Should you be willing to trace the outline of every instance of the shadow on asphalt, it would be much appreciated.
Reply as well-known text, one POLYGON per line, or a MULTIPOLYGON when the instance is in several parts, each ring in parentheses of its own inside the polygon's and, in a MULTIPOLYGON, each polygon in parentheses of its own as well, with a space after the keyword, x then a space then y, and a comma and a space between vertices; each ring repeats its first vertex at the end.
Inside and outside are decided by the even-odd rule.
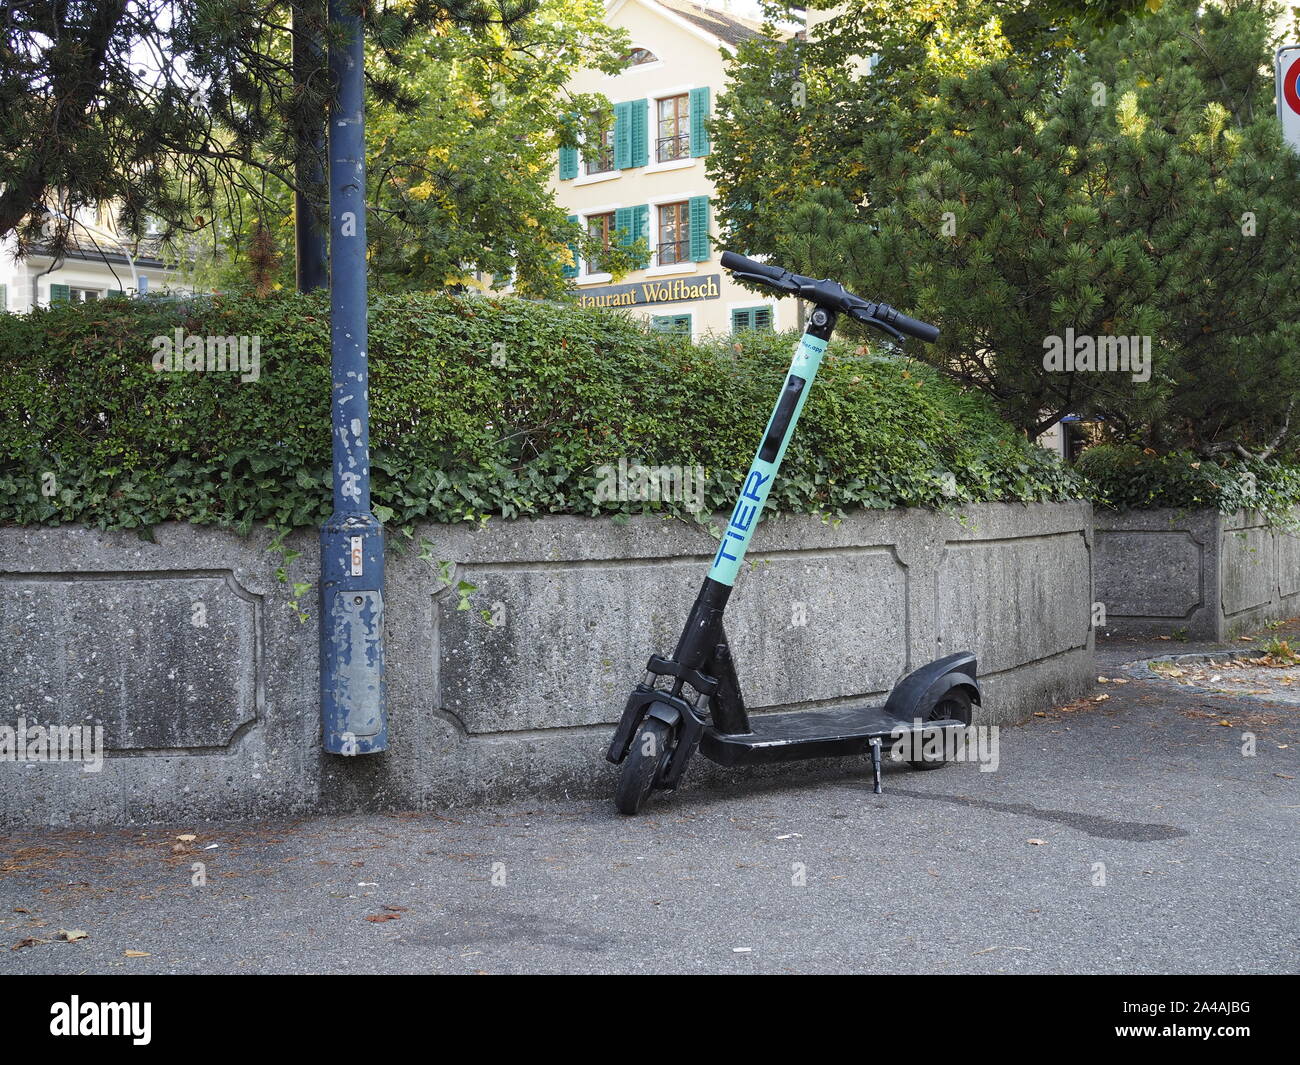
POLYGON ((1039 808, 1027 803, 1009 803, 976 799, 966 796, 938 794, 897 787, 892 787, 890 793, 911 797, 1018 815, 1067 826, 1083 832, 1093 837, 1136 842, 1152 842, 1188 836, 1187 830, 1168 825, 1117 820, 1103 816, 1066 811, 1039 808))

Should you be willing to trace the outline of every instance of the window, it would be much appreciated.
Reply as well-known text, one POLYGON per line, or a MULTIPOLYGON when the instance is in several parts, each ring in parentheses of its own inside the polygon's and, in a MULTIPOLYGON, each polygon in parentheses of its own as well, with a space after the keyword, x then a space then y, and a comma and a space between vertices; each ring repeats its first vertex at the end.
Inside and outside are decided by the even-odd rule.
POLYGON ((637 66, 651 63, 658 62, 658 57, 646 48, 635 48, 625 56, 626 63, 630 66, 637 66))
POLYGON ((691 321, 692 317, 689 313, 680 315, 654 316, 650 319, 650 324, 653 331, 685 336, 691 336, 691 321))
POLYGON ((688 92, 680 95, 656 100, 657 119, 656 161, 665 162, 691 157, 690 126, 690 97, 688 92))
POLYGON ((735 309, 731 312, 731 325, 733 334, 749 331, 773 331, 772 307, 767 306, 735 309))
POLYGON ((658 229, 657 260, 658 266, 693 261, 690 257, 690 205, 688 200, 675 203, 660 205, 658 209, 658 229))
POLYGON ((590 175, 607 173, 614 170, 614 130, 612 122, 601 120, 600 116, 595 116, 600 123, 600 139, 583 156, 585 174, 590 175))
POLYGON ((50 284, 49 299, 50 304, 61 302, 93 302, 99 300, 102 294, 99 290, 76 287, 59 284, 50 284))
MULTIPOLYGON (((608 248, 615 228, 615 216, 613 212, 588 216, 586 220, 586 227, 588 235, 599 241, 603 248, 608 248)), ((586 266, 587 273, 598 273, 604 271, 604 266, 598 255, 587 259, 586 266)))

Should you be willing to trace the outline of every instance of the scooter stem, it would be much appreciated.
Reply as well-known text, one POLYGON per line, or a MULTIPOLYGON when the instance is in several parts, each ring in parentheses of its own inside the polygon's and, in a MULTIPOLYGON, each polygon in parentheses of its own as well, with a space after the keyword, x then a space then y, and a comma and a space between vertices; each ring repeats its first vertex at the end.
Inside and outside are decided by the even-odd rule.
POLYGON ((827 308, 816 307, 794 353, 785 384, 774 408, 709 571, 708 578, 729 587, 733 585, 783 458, 816 375, 835 324, 836 314, 827 308))
MULTIPOLYGON (((818 305, 810 315, 808 327, 796 347, 784 386, 777 400, 708 573, 693 606, 672 659, 687 669, 699 670, 712 659, 722 632, 722 615, 751 538, 759 520, 835 326, 836 312, 818 305)), ((681 690, 680 680, 674 687, 674 695, 681 690)))

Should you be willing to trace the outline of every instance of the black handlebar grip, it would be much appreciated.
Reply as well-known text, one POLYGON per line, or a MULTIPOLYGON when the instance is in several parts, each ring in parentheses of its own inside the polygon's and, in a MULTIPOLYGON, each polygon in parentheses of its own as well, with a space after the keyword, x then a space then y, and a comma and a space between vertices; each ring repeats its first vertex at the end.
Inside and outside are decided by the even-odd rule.
POLYGON ((939 328, 935 326, 909 317, 900 313, 890 323, 899 331, 928 343, 933 343, 940 334, 939 328))
POLYGON ((726 251, 721 255, 720 262, 723 267, 729 270, 742 272, 761 276, 776 280, 784 276, 786 271, 781 268, 756 262, 734 252, 726 251))

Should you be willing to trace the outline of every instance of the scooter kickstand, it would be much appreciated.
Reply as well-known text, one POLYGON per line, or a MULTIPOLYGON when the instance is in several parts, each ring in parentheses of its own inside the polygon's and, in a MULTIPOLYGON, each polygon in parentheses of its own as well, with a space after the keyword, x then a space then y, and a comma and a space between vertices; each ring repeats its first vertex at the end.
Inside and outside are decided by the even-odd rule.
POLYGON ((881 764, 881 740, 877 737, 870 740, 871 759, 874 779, 874 793, 878 795, 882 793, 881 764))

